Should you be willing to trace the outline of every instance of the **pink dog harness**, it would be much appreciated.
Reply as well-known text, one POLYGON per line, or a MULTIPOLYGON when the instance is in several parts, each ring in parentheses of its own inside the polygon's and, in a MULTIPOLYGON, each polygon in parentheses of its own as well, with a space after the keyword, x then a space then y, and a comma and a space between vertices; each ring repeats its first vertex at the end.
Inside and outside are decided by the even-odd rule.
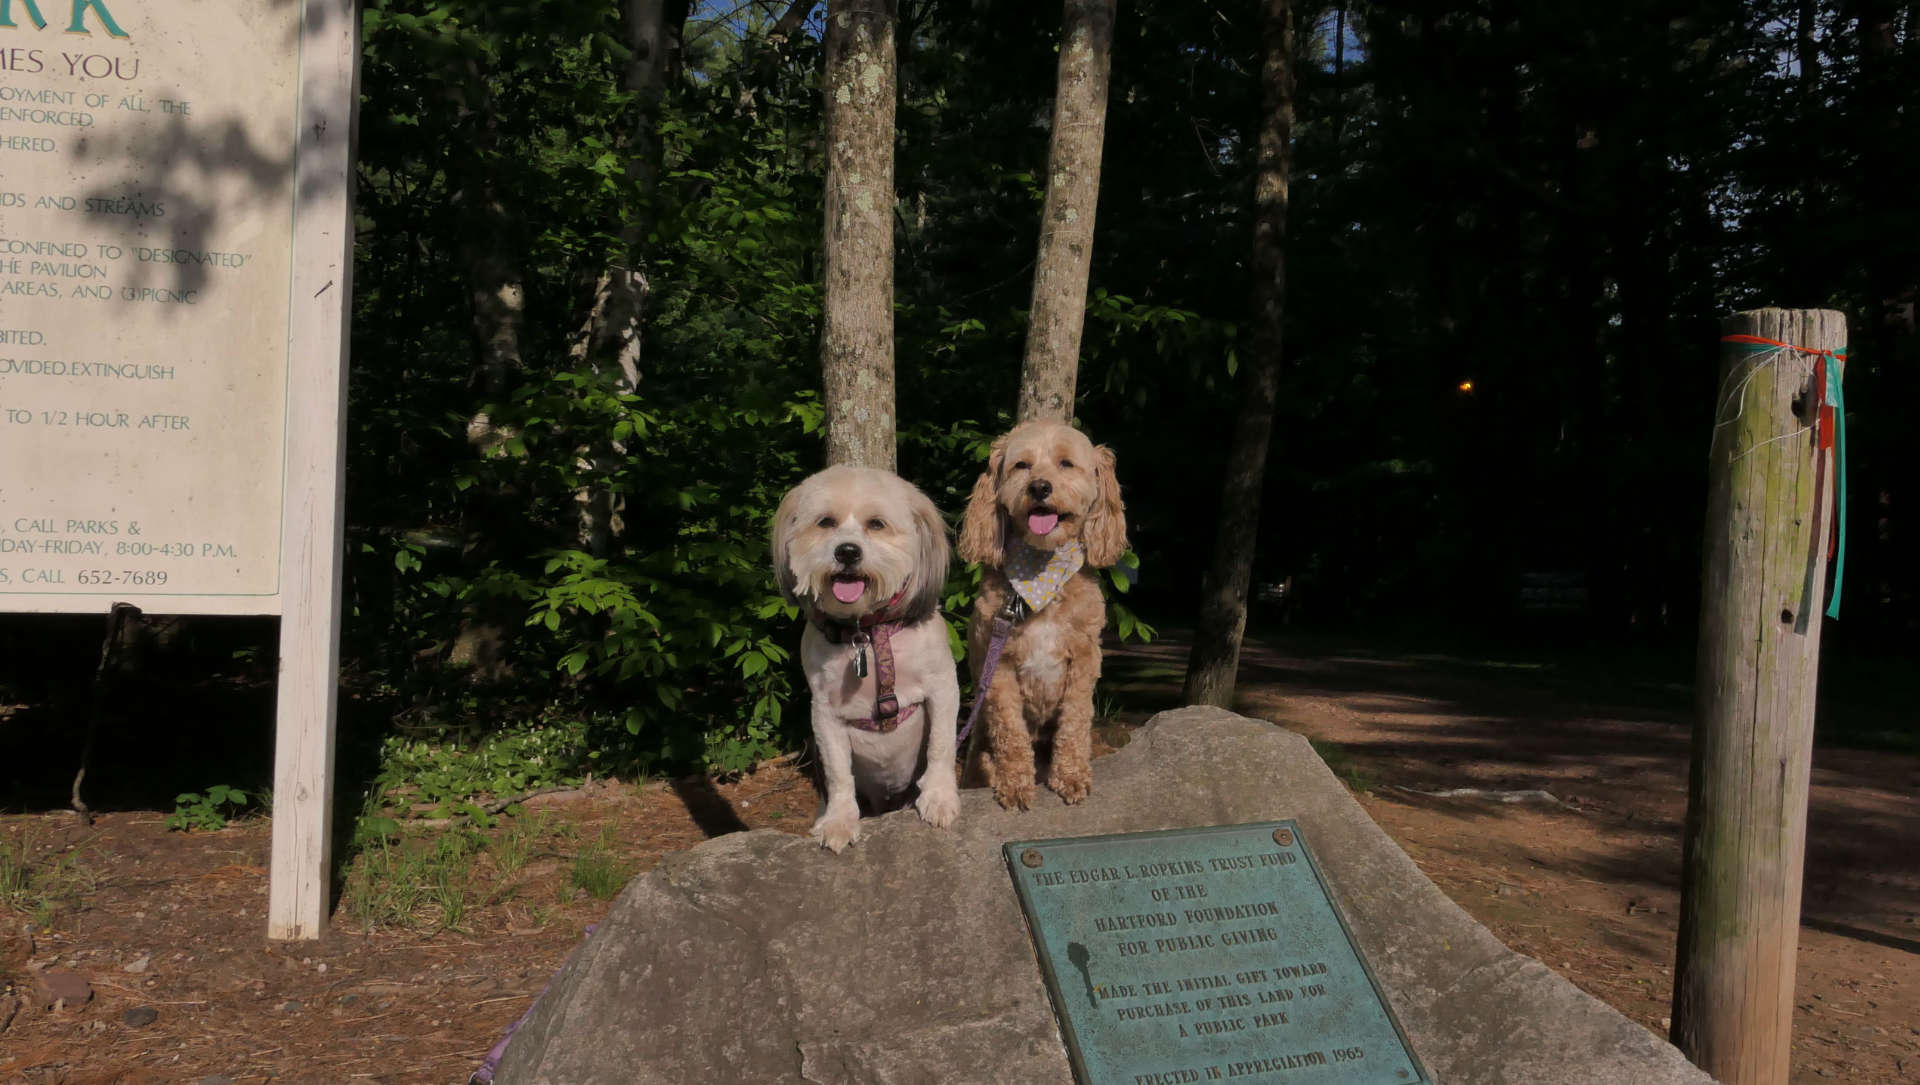
POLYGON ((891 636, 906 626, 903 620, 887 620, 883 617, 899 603, 905 592, 895 595, 881 610, 862 619, 854 625, 815 618, 815 624, 832 644, 842 644, 850 637, 856 646, 855 675, 862 678, 866 677, 866 648, 873 648, 876 703, 873 717, 844 721, 855 729, 882 734, 891 733, 912 715, 919 704, 901 706, 894 692, 897 671, 890 644, 891 636))

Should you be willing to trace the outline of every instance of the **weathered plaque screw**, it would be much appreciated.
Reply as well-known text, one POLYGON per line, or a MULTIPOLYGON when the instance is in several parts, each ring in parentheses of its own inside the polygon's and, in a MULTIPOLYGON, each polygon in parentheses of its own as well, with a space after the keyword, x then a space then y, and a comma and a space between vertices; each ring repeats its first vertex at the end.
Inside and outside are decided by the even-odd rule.
POLYGON ((1042 857, 1038 850, 1029 848, 1024 851, 1021 856, 1021 860, 1024 865, 1030 868, 1037 868, 1041 866, 1043 861, 1042 857))
POLYGON ((1294 834, 1289 830, 1285 828, 1275 829, 1273 837, 1276 843, 1284 847, 1289 847, 1293 845, 1294 841, 1294 834))
POLYGON ((1405 1079, 1410 1076, 1409 1072, 1405 1069, 1400 1069, 1395 1072, 1399 1078, 1405 1079))

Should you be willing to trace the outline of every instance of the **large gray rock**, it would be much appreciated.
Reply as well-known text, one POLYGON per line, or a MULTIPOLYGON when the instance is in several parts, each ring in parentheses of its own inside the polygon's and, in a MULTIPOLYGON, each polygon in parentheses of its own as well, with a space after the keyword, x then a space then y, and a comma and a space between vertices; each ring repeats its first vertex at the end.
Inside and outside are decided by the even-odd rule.
POLYGON ((1297 818, 1416 1051, 1437 1081, 1450 1084, 1711 1085, 1677 1050, 1534 961, 1508 949, 1443 895, 1366 815, 1302 737, 1217 709, 1186 709, 1159 715, 1127 748, 1097 762, 1094 794, 1071 809, 1046 793, 1032 812, 1004 813, 984 791, 964 792, 964 815, 954 830, 932 830, 908 811, 864 823, 862 841, 838 857, 805 838, 765 830, 722 837, 670 858, 628 886, 603 924, 568 964, 507 1051, 498 1080, 506 1085, 595 1085, 599 1083, 787 1083, 791 1085, 1009 1083, 1072 1083, 1069 1064, 999 846, 1006 840, 1090 835, 1297 818))

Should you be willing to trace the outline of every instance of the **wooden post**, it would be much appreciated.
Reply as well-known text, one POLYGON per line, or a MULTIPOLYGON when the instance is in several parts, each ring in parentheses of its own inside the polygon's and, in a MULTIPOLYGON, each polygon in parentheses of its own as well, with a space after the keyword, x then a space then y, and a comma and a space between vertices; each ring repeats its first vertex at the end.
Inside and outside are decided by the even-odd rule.
POLYGON ((353 141, 358 99, 359 22, 355 0, 309 0, 301 30, 301 113, 296 156, 294 258, 288 385, 286 478, 282 528, 281 629, 267 935, 275 939, 317 939, 324 933, 329 906, 331 801, 337 699, 341 594, 346 366, 353 258, 353 141))
POLYGON ((1694 1063, 1727 1085, 1783 1085, 1787 1081, 1820 635, 1825 598, 1825 551, 1833 501, 1832 454, 1818 444, 1816 366, 1839 364, 1817 352, 1845 350, 1844 316, 1834 311, 1766 309, 1734 315, 1723 323, 1723 335, 1745 335, 1806 348, 1802 351, 1723 341, 1720 388, 1711 449, 1697 689, 1699 711, 1694 734, 1684 849, 1683 886, 1671 1038, 1694 1063), (1814 571, 1812 599, 1805 591, 1811 553, 1814 571))

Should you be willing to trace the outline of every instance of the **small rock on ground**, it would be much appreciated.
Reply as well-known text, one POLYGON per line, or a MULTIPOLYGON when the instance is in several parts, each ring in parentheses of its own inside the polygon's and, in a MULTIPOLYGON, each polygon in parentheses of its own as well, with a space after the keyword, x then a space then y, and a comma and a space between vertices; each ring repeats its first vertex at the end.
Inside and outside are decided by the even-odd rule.
POLYGON ((84 977, 74 973, 61 971, 42 971, 35 978, 35 985, 43 1007, 50 1007, 61 1002, 69 1007, 78 1006, 92 999, 93 993, 91 986, 84 977))
POLYGON ((140 1028, 151 1024, 158 1018, 158 1011, 152 1007, 133 1007, 123 1013, 123 1022, 127 1027, 140 1028))

